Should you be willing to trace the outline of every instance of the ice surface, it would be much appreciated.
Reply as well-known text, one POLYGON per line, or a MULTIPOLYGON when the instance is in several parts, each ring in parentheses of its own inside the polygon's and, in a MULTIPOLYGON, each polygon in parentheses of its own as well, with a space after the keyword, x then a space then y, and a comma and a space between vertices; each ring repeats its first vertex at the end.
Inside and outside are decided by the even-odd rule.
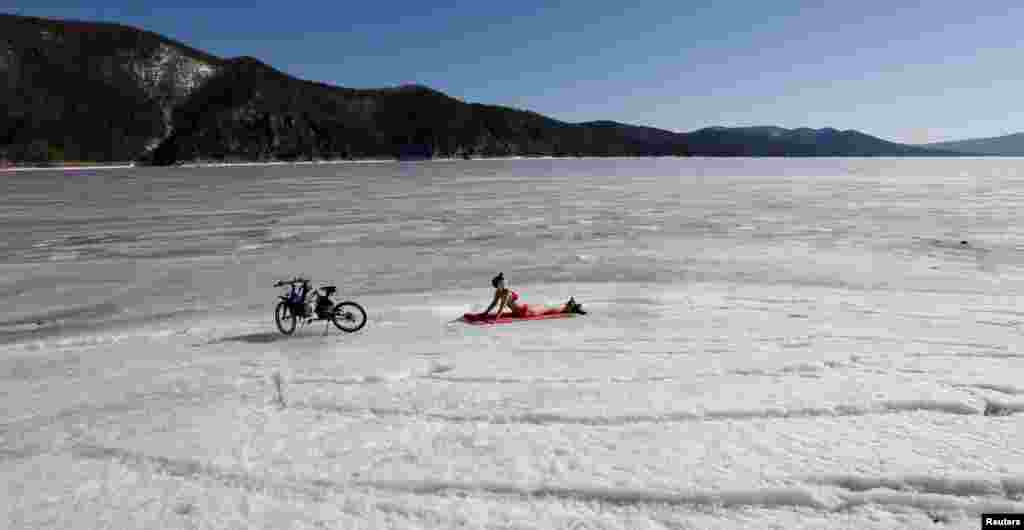
POLYGON ((0 433, 0 519, 13 528, 653 528, 978 528, 978 513, 1024 511, 1024 400, 1021 290, 1024 232, 1019 216, 1024 189, 1020 160, 581 160, 532 160, 12 172, 0 178, 0 220, 8 237, 0 242, 0 433), (301 273, 339 286, 341 297, 363 303, 371 318, 365 330, 348 336, 317 322, 285 338, 273 328, 274 281, 301 273), (586 317, 479 328, 452 322, 489 302, 489 278, 499 270, 527 303, 561 303, 573 295, 590 313, 586 317))

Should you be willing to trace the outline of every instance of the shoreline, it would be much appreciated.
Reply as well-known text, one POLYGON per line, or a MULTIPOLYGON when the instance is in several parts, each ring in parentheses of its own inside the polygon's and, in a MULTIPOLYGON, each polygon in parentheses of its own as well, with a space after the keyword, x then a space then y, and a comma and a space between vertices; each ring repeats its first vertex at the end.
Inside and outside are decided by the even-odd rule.
POLYGON ((0 172, 9 171, 37 171, 58 170, 62 171, 104 169, 115 169, 157 167, 173 168, 177 167, 192 168, 221 167, 282 166, 355 164, 406 163, 437 162, 462 162, 483 161, 530 160, 622 159, 653 158, 700 158, 700 157, 666 156, 568 156, 561 157, 553 156, 503 156, 501 157, 476 157, 468 159, 460 157, 440 157, 404 160, 391 158, 346 159, 303 161, 282 161, 196 162, 162 166, 140 164, 133 162, 126 162, 92 165, 57 165, 45 167, 29 166, 20 166, 0 167, 0 172))
POLYGON ((110 169, 122 169, 156 167, 177 168, 204 168, 282 166, 358 164, 410 163, 433 162, 462 162, 485 161, 520 160, 535 160, 556 159, 560 160, 589 159, 676 158, 687 158, 685 157, 638 157, 634 156, 614 157, 581 157, 527 156, 509 156, 505 157, 481 157, 466 159, 459 157, 443 157, 405 160, 391 158, 375 159, 355 159, 300 161, 259 161, 237 162, 196 162, 177 165, 161 166, 144 165, 131 162, 97 165, 58 165, 47 167, 0 167, 0 172, 57 171, 64 171, 110 169))
POLYGON ((852 159, 923 159, 940 158, 944 160, 953 159, 972 159, 985 160, 994 158, 1009 159, 1024 159, 1024 157, 990 156, 963 156, 951 157, 947 156, 931 157, 913 156, 909 157, 899 156, 871 156, 851 157, 847 156, 805 157, 750 157, 680 156, 665 155, 667 156, 529 156, 479 157, 467 159, 460 157, 445 157, 404 160, 391 158, 379 159, 354 159, 303 161, 260 161, 238 162, 196 162, 177 165, 161 166, 145 165, 129 162, 95 165, 61 165, 46 167, 22 167, 16 166, 0 167, 0 174, 10 172, 74 171, 87 170, 126 169, 157 167, 172 168, 209 168, 287 166, 357 164, 416 163, 540 160, 617 160, 640 159, 770 159, 783 158, 806 159, 831 159, 835 158, 852 159))

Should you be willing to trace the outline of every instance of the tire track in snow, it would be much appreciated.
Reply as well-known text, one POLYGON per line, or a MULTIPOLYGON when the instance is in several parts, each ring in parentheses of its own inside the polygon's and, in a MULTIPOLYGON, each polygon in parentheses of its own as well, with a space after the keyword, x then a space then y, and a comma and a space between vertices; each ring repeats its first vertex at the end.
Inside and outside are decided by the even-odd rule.
POLYGON ((873 476, 839 474, 835 475, 821 475, 805 477, 803 480, 810 483, 839 487, 852 492, 863 492, 881 489, 906 492, 913 492, 963 497, 994 496, 1010 499, 1017 499, 1024 496, 1024 475, 1012 475, 1000 477, 968 476, 936 476, 913 474, 909 475, 873 476))
POLYGON ((830 334, 817 337, 823 340, 837 339, 861 342, 881 342, 903 344, 922 344, 940 346, 960 347, 986 351, 1007 351, 1008 347, 1004 345, 996 344, 937 339, 928 339, 908 337, 897 337, 874 335, 850 335, 830 334))
POLYGON ((986 513, 1012 513, 1024 510, 1024 503, 997 499, 963 499, 953 495, 877 490, 858 492, 831 492, 798 486, 739 490, 722 490, 710 492, 678 492, 586 486, 569 487, 553 486, 526 486, 488 482, 426 481, 358 481, 357 484, 384 490, 425 495, 436 495, 451 491, 487 494, 528 499, 553 498, 562 500, 591 501, 620 505, 640 505, 647 504, 709 506, 726 508, 747 507, 764 507, 771 508, 788 507, 809 508, 831 512, 839 512, 867 504, 893 505, 916 508, 922 510, 957 510, 975 514, 986 513))
POLYGON ((927 512, 939 511, 958 512, 965 512, 976 516, 985 513, 1019 513, 1024 512, 1024 503, 1018 502, 994 499, 965 499, 948 495, 924 493, 880 490, 839 494, 844 503, 833 511, 843 511, 866 505, 884 505, 915 508, 927 512))
MULTIPOLYGON (((357 385, 400 382, 412 379, 422 379, 441 383, 462 384, 588 384, 592 383, 609 384, 690 382, 695 377, 718 377, 734 375, 756 377, 803 376, 820 373, 828 369, 837 369, 848 365, 840 361, 826 361, 822 363, 803 363, 781 367, 777 369, 738 369, 696 373, 691 374, 686 377, 674 376, 632 376, 574 377, 524 376, 475 376, 439 375, 455 370, 453 365, 439 363, 421 372, 411 371, 383 374, 375 374, 339 376, 309 374, 294 377, 287 382, 291 384, 312 384, 357 385)), ((241 377, 248 379, 266 379, 262 373, 242 373, 241 377)))
POLYGON ((811 492, 800 488, 758 489, 743 491, 676 493, 637 489, 612 489, 596 487, 530 487, 490 482, 422 481, 358 481, 344 482, 327 479, 308 479, 300 477, 266 476, 206 464, 194 459, 157 456, 129 449, 92 444, 80 444, 74 448, 73 455, 79 459, 116 462, 137 469, 197 481, 206 480, 220 485, 273 496, 283 500, 299 495, 319 501, 326 501, 328 493, 339 493, 358 488, 424 495, 437 495, 452 491, 519 497, 548 497, 600 501, 612 504, 675 504, 731 506, 798 506, 828 510, 828 503, 815 497, 811 492))
POLYGON ((1009 385, 982 383, 951 383, 951 386, 958 388, 977 389, 992 391, 1011 396, 1020 395, 1024 395, 1024 388, 1016 387, 1009 385))
POLYGON ((679 411, 656 414, 627 414, 603 416, 589 416, 540 411, 510 414, 496 413, 452 413, 393 408, 357 407, 319 401, 291 403, 289 408, 306 409, 350 416, 367 415, 382 417, 399 417, 453 423, 610 426, 619 426, 649 423, 678 423, 712 421, 813 418, 818 417, 845 417, 924 412, 959 415, 980 415, 985 413, 985 409, 980 409, 967 403, 952 401, 905 400, 880 402, 867 406, 842 405, 831 408, 821 408, 729 410, 713 410, 701 412, 679 411))
POLYGON ((819 300, 807 298, 792 298, 788 299, 784 298, 769 298, 747 297, 727 295, 722 298, 729 301, 746 302, 751 302, 775 305, 806 305, 811 304, 811 305, 819 303, 819 300))
POLYGON ((687 505, 711 505, 729 507, 752 506, 796 506, 827 510, 832 508, 834 501, 817 498, 812 492, 798 487, 736 491, 677 493, 638 489, 618 489, 591 487, 526 486, 489 482, 425 481, 363 481, 343 482, 326 479, 306 479, 298 477, 271 477, 217 467, 191 459, 180 459, 151 455, 129 449, 97 445, 83 444, 75 447, 74 454, 79 459, 116 462, 137 469, 197 481, 209 481, 219 485, 269 495, 285 501, 297 495, 323 502, 332 493, 339 494, 356 488, 422 495, 440 495, 447 492, 478 493, 511 497, 587 500, 621 505, 664 504, 687 505))
POLYGON ((293 378, 287 381, 290 384, 320 384, 343 385, 360 385, 380 383, 392 383, 404 381, 417 376, 407 373, 395 373, 393 374, 379 374, 344 376, 333 377, 331 376, 302 376, 293 378))
POLYGON ((986 404, 984 412, 985 416, 1006 416, 1013 415, 1020 412, 1024 412, 1024 402, 1004 402, 1004 401, 986 398, 986 404))
POLYGON ((775 506, 807 507, 822 510, 832 510, 835 503, 834 499, 824 498, 807 489, 799 487, 781 488, 765 488, 745 490, 682 493, 654 490, 598 487, 594 486, 526 486, 509 483, 487 482, 468 482, 433 480, 417 481, 397 481, 358 481, 354 483, 382 490, 423 495, 437 495, 451 491, 486 494, 527 499, 552 498, 564 500, 593 501, 618 505, 634 505, 653 504, 733 507, 754 506, 770 507, 775 506))
MULTIPOLYGON (((795 375, 802 376, 820 373, 828 369, 839 369, 852 364, 841 361, 826 361, 822 363, 800 363, 773 369, 750 368, 694 373, 686 377, 674 376, 615 376, 593 377, 506 376, 440 375, 454 370, 454 365, 438 363, 422 373, 404 372, 389 374, 354 375, 350 376, 309 375, 296 377, 288 382, 294 384, 319 384, 355 385, 387 382, 396 382, 416 378, 439 382, 457 384, 583 384, 593 383, 608 384, 618 384, 664 382, 690 382, 695 377, 719 377, 732 375, 758 377, 774 377, 795 375)), ((263 378, 261 374, 246 377, 263 378)))
POLYGON ((692 382, 694 378, 708 377, 739 376, 757 377, 804 376, 811 374, 818 374, 824 370, 823 366, 808 363, 799 365, 786 366, 776 370, 758 369, 739 369, 710 372, 693 373, 685 377, 675 376, 639 376, 571 377, 551 377, 539 376, 535 377, 497 376, 427 376, 423 378, 435 381, 449 383, 484 384, 589 384, 594 383, 607 384, 654 383, 692 382))
POLYGON ((974 312, 981 313, 989 313, 999 315, 1011 316, 1016 317, 1024 317, 1024 312, 1020 311, 1011 310, 1005 309, 979 309, 974 312))
POLYGON ((449 372, 455 369, 455 364, 432 361, 425 368, 418 370, 408 370, 382 374, 353 375, 347 376, 313 375, 303 375, 294 377, 287 382, 294 384, 323 384, 346 385, 357 385, 379 383, 390 383, 403 381, 416 378, 433 378, 439 374, 449 372))
POLYGON ((959 358, 975 358, 998 359, 1009 359, 1024 358, 1024 353, 1002 352, 995 352, 981 353, 968 352, 964 353, 914 353, 908 354, 908 356, 915 357, 959 358))
POLYGON ((183 389, 172 386, 145 392, 129 392, 115 399, 89 402, 83 401, 64 408, 39 412, 34 411, 16 418, 6 418, 0 425, 0 445, 6 445, 0 452, 0 461, 24 459, 62 450, 67 444, 83 438, 86 431, 93 429, 108 429, 124 422, 125 418, 137 415, 151 416, 184 407, 205 405, 233 394, 238 389, 233 385, 221 383, 212 385, 183 389), (66 434, 67 437, 46 435, 50 430, 66 434), (35 441, 42 435, 46 436, 46 442, 35 441))
POLYGON ((963 389, 975 395, 984 402, 983 415, 988 416, 1007 416, 1016 414, 1024 411, 1024 400, 1006 401, 1002 399, 995 398, 985 392, 995 392, 1012 398, 1018 395, 1024 395, 1024 389, 1006 385, 982 383, 967 383, 945 382, 946 386, 963 389))
POLYGON ((299 495, 316 500, 324 500, 328 491, 339 492, 345 490, 345 484, 328 480, 261 476, 244 471, 227 469, 204 463, 194 459, 157 456, 130 449, 92 444, 77 444, 71 452, 77 459, 114 462, 140 470, 193 480, 207 480, 223 486, 271 495, 279 499, 284 500, 294 495, 299 495))
POLYGON ((1016 320, 1010 321, 979 320, 975 320, 978 324, 994 326, 1008 328, 1018 328, 1021 326, 1021 322, 1016 320))
POLYGON ((455 383, 508 384, 574 384, 597 383, 635 383, 658 382, 672 382, 683 379, 679 377, 667 376, 631 377, 625 376, 591 377, 551 377, 539 376, 535 377, 469 376, 447 376, 431 375, 424 378, 440 382, 455 383))
POLYGON ((926 511, 965 512, 977 515, 983 513, 1019 513, 1024 509, 1024 475, 1016 475, 988 477, 976 476, 932 476, 926 475, 878 476, 839 475, 805 476, 804 481, 809 483, 840 488, 838 495, 844 501, 838 510, 846 510, 869 504, 908 507, 926 511))
POLYGON ((815 485, 837 488, 841 491, 799 486, 731 490, 679 492, 638 488, 614 488, 591 486, 526 485, 485 481, 471 482, 435 480, 365 480, 341 481, 321 478, 315 479, 297 476, 267 476, 205 464, 195 459, 156 456, 129 449, 92 444, 78 444, 72 453, 77 459, 115 462, 137 469, 197 481, 209 481, 219 485, 268 495, 284 501, 298 495, 320 502, 326 501, 329 495, 365 489, 422 495, 440 495, 450 492, 492 495, 528 499, 552 498, 557 500, 592 501, 616 505, 643 505, 647 504, 709 506, 726 508, 753 507, 796 507, 837 512, 868 504, 895 505, 927 510, 959 510, 972 513, 996 512, 1009 513, 1024 511, 1024 503, 1008 500, 1024 493, 1024 477, 1016 476, 997 479, 946 479, 923 476, 880 478, 845 476, 808 477, 805 481, 815 485), (1002 494, 1002 499, 976 497, 1002 494))
POLYGON ((184 406, 204 403, 213 398, 228 394, 226 390, 217 388, 201 393, 188 393, 172 389, 147 392, 134 392, 124 395, 121 399, 99 402, 81 402, 65 408, 39 413, 32 413, 0 423, 0 435, 7 433, 22 433, 57 424, 82 422, 87 419, 92 420, 118 417, 125 414, 142 412, 155 403, 163 407, 184 406))

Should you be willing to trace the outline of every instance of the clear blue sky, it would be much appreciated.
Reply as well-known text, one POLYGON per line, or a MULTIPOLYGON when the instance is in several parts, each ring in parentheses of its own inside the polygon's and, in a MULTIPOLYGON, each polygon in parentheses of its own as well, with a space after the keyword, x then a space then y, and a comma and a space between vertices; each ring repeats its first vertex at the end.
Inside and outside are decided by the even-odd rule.
MULTIPOLYGON (((464 100, 524 108, 569 121, 608 119, 681 131, 712 125, 767 125, 854 128, 895 141, 918 142, 1000 135, 1024 129, 1024 2, 999 0, 903 2, 895 1, 683 1, 448 1, 390 0, 310 2, 290 1, 264 7, 147 6, 145 1, 110 0, 104 8, 60 7, 0 7, 0 12, 39 16, 114 21, 155 31, 223 57, 251 55, 298 77, 351 87, 374 87, 416 82, 427 85, 464 100)), ((35 0, 24 5, 55 5, 35 0)))

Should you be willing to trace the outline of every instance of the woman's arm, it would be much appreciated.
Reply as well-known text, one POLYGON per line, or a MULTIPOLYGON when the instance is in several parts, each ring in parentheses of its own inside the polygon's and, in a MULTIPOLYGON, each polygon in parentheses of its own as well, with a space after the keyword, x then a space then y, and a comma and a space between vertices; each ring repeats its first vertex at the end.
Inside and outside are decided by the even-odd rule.
POLYGON ((499 302, 500 296, 499 291, 496 290, 492 301, 488 307, 480 315, 487 315, 499 302))
POLYGON ((500 297, 501 300, 498 308, 494 316, 496 320, 500 315, 502 311, 505 307, 508 301, 508 299, 507 295, 504 295, 500 297))

